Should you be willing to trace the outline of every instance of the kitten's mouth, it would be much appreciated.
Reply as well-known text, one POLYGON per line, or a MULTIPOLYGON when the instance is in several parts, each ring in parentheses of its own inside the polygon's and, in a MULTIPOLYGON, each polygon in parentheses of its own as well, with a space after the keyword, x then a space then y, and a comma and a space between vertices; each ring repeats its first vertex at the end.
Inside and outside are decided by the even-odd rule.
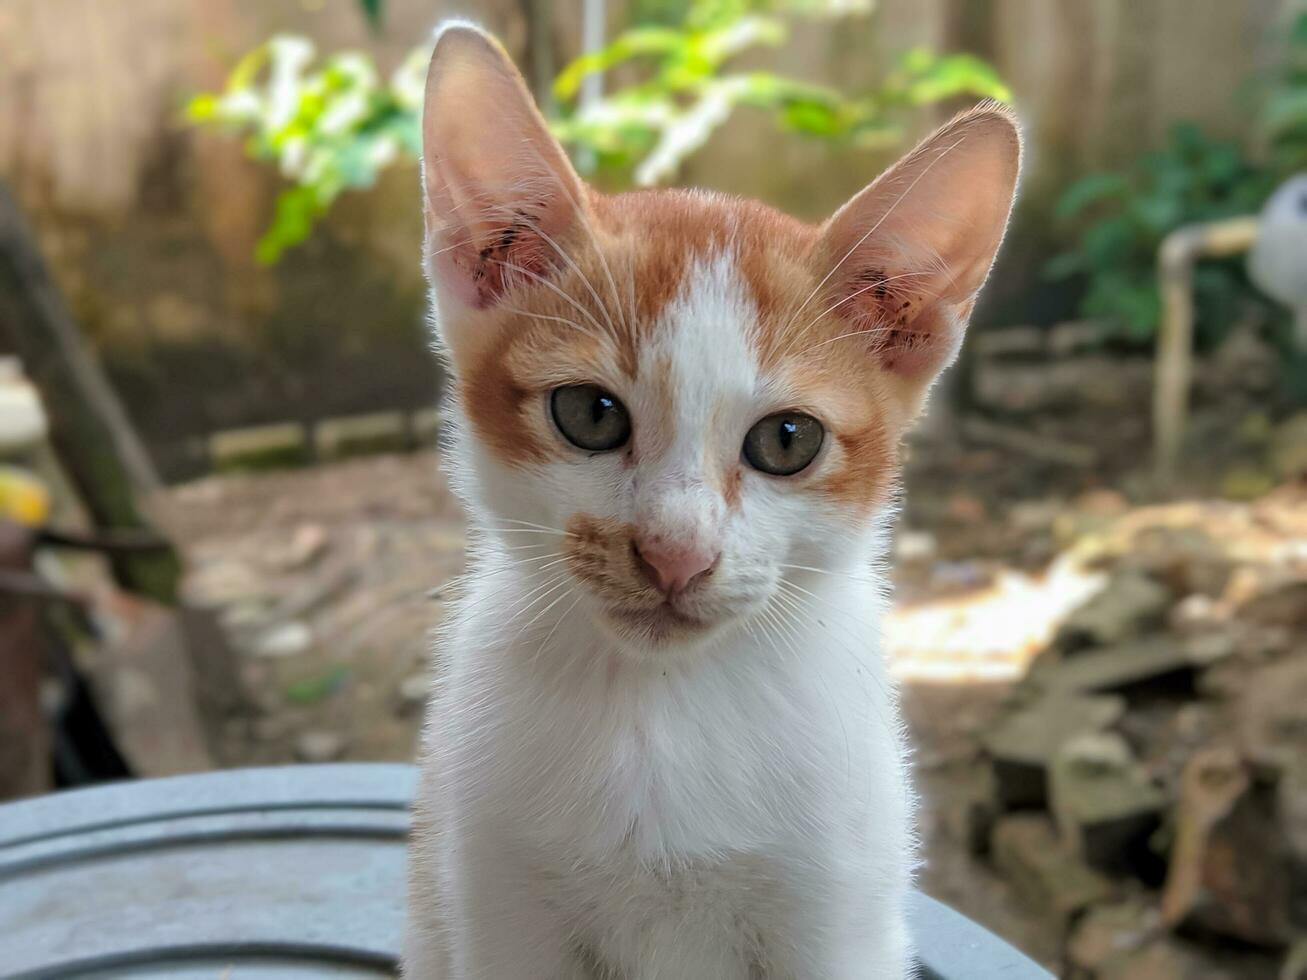
POLYGON ((712 627, 712 623, 679 610, 669 600, 651 608, 637 608, 617 606, 606 606, 604 613, 609 622, 621 633, 628 637, 658 643, 690 638, 700 635, 712 627))

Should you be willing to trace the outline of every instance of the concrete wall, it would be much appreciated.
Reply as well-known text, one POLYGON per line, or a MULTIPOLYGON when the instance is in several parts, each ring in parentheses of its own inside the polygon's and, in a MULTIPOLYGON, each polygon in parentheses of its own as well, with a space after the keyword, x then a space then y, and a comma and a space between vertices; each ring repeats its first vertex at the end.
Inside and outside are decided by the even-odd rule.
MULTIPOLYGON (((433 397, 437 374, 424 353, 423 298, 417 257, 420 223, 414 171, 397 169, 372 193, 345 198, 320 233, 270 271, 252 263, 252 248, 268 217, 277 182, 268 169, 245 161, 236 142, 185 129, 177 118, 188 94, 219 85, 237 56, 277 30, 307 34, 324 50, 363 47, 387 70, 441 17, 455 12, 482 20, 519 52, 525 45, 524 0, 387 0, 386 30, 374 36, 351 0, 0 0, 0 172, 23 200, 82 322, 96 341, 146 437, 167 457, 186 435, 269 420, 412 407, 433 397)), ((1004 315, 1022 315, 1021 296, 1048 238, 1047 205, 1062 185, 1081 171, 1126 160, 1160 139, 1173 120, 1192 117, 1236 137, 1247 130, 1242 83, 1272 58, 1276 26, 1305 0, 882 0, 873 18, 802 26, 778 59, 783 70, 850 89, 869 84, 910 44, 972 49, 992 59, 1012 85, 1027 128, 1030 168, 1019 235, 1008 249, 1004 315)), ((880 170, 885 158, 776 136, 768 120, 742 115, 687 169, 686 181, 766 198, 807 217, 821 217, 880 170)), ((555 46, 563 58, 575 48, 579 0, 554 0, 555 46)), ((612 22, 620 24, 626 5, 612 0, 612 22)))

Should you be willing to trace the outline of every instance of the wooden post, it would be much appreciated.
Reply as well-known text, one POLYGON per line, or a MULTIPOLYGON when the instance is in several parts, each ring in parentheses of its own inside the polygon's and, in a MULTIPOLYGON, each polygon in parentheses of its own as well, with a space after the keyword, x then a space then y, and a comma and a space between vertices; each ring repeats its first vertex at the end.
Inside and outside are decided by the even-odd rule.
POLYGON ((1218 222, 1185 226, 1176 230, 1165 238, 1159 250, 1158 271, 1162 311, 1157 343, 1153 412, 1154 426, 1154 474, 1159 488, 1166 490, 1172 483, 1184 436, 1191 373, 1194 318, 1193 281, 1195 264, 1201 257, 1224 257, 1237 254, 1250 248, 1257 235, 1257 218, 1239 217, 1218 222))
MULTIPOLYGON (((0 760, 0 801, 47 792, 51 787, 50 732, 40 705, 40 683, 44 666, 44 653, 37 614, 38 600, 0 587, 0 760)), ((31 572, 34 535, 17 523, 0 520, 0 574, 31 572)))
MULTIPOLYGON (((135 501, 159 488, 159 481, 117 398, 83 340, 41 256, 37 243, 12 196, 0 183, 0 328, 10 337, 29 377, 40 391, 50 423, 51 442, 95 523, 102 528, 152 530, 135 501)), ((109 555, 116 580, 125 588, 169 604, 175 603, 180 566, 176 553, 167 547, 147 552, 120 552, 109 555)))

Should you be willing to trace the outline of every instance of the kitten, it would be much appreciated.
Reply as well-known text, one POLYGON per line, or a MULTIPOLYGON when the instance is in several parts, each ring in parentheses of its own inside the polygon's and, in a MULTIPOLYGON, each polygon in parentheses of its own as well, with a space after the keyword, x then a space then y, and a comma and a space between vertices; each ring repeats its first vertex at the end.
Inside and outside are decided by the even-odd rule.
POLYGON ((454 433, 446 460, 471 522, 472 568, 441 636, 442 664, 427 718, 415 819, 404 971, 413 980, 843 980, 905 977, 912 966, 903 908, 917 857, 904 735, 877 632, 887 587, 884 566, 901 442, 936 375, 953 357, 1006 225, 1019 167, 1019 134, 1007 109, 985 104, 952 120, 817 228, 753 203, 701 192, 649 191, 606 197, 584 186, 553 139, 503 49, 476 28, 455 23, 442 31, 430 66, 423 124, 427 262, 441 341, 451 366, 454 433))

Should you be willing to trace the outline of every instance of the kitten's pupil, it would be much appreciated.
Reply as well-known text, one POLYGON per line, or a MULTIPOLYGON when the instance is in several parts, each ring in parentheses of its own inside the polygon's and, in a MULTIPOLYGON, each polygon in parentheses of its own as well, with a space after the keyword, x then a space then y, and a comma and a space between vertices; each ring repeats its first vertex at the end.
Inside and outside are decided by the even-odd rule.
POLYGON ((797 432, 798 428, 794 421, 787 419, 781 421, 779 429, 779 439, 781 447, 785 450, 788 451, 797 432))
POLYGON ((603 420, 604 416, 614 409, 614 404, 613 399, 606 395, 600 394, 594 400, 591 407, 591 418, 594 423, 598 424, 603 420))

